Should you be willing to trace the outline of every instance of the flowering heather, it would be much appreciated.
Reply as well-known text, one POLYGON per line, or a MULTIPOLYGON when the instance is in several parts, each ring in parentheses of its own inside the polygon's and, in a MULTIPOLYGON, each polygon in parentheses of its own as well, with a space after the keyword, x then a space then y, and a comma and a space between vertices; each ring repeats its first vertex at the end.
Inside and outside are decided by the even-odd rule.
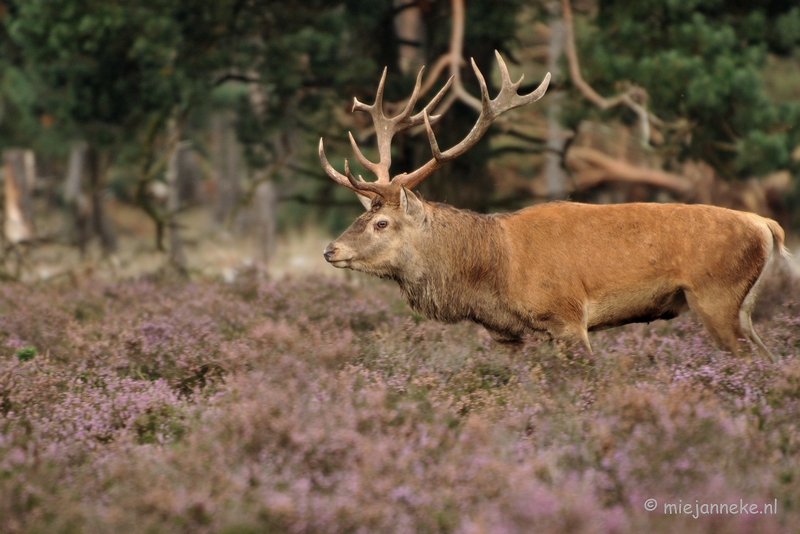
POLYGON ((774 364, 756 356, 735 358, 716 349, 694 316, 591 334, 595 355, 532 340, 516 352, 494 345, 485 331, 473 324, 444 325, 419 319, 406 308, 393 286, 370 281, 361 285, 311 278, 269 281, 247 272, 234 283, 140 280, 65 288, 6 285, 0 288, 0 532, 141 532, 164 533, 363 532, 550 533, 795 532, 800 521, 800 309, 788 299, 798 297, 791 286, 774 289, 759 314, 758 332, 782 361, 774 364), (665 514, 665 503, 704 503, 777 503, 777 514, 665 514), (648 498, 659 503, 653 512, 643 507, 648 498))

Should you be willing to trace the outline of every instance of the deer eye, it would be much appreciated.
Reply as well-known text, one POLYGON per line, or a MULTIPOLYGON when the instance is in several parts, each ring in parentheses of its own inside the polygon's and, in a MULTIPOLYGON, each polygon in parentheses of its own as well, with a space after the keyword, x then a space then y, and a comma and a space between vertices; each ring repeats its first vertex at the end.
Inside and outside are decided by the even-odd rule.
POLYGON ((380 230, 385 229, 388 225, 388 221, 384 220, 380 220, 375 223, 375 227, 380 230))

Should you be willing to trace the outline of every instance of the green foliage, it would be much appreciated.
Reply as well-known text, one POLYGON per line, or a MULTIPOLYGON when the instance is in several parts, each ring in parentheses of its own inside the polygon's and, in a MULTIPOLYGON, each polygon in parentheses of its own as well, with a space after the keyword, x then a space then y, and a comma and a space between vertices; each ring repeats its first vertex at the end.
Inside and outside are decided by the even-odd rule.
MULTIPOLYGON (((334 148, 344 138, 338 110, 355 95, 369 102, 383 66, 390 67, 385 99, 392 101, 407 97, 416 73, 401 73, 397 63, 399 46, 393 23, 397 8, 392 1, 343 0, 338 2, 300 0, 295 2, 219 0, 145 0, 133 3, 117 0, 9 0, 0 16, 0 96, 3 100, 0 135, 4 144, 20 144, 64 156, 71 140, 80 138, 111 155, 115 168, 114 189, 129 198, 142 182, 153 178, 168 117, 188 117, 192 128, 201 128, 209 111, 223 107, 237 111, 237 129, 249 168, 263 168, 275 161, 290 143, 293 160, 303 162, 304 174, 319 180, 294 180, 297 195, 356 204, 350 193, 330 183, 320 171, 313 147, 323 133, 334 148), (257 84, 260 102, 254 106, 252 96, 257 84)), ((465 55, 474 56, 484 73, 492 70, 494 48, 504 50, 514 37, 521 0, 479 1, 469 3, 466 15, 465 55)), ((475 207, 486 199, 485 166, 489 156, 487 139, 451 171, 463 176, 457 188, 430 195, 475 207)), ((426 36, 422 45, 429 64, 449 46, 450 2, 439 0, 427 3, 422 11, 426 36)), ((424 136, 398 140, 395 172, 415 167, 431 155, 424 136)), ((456 106, 441 142, 445 144, 460 140, 476 119, 471 109, 456 106)), ((465 66, 466 82, 474 84, 470 69, 465 66)))
MULTIPOLYGON (((301 195, 339 203, 352 202, 354 214, 361 210, 350 192, 335 185, 320 172, 315 148, 320 136, 324 135, 331 162, 340 167, 342 157, 351 154, 339 113, 354 97, 371 103, 383 68, 388 67, 384 101, 393 102, 406 98, 411 92, 417 72, 401 72, 398 62, 400 44, 394 28, 396 9, 392 1, 348 0, 340 3, 306 1, 270 6, 271 19, 257 28, 263 48, 255 65, 267 97, 263 113, 248 113, 250 103, 243 97, 239 104, 239 136, 245 144, 248 163, 253 166, 264 166, 274 158, 276 135, 300 131, 303 147, 296 156, 317 180, 293 181, 294 191, 301 195)), ((490 73, 494 62, 493 49, 505 50, 515 35, 518 14, 523 5, 520 0, 482 1, 469 2, 466 12, 464 55, 475 58, 483 72, 490 73)), ((461 206, 485 209, 488 198, 485 176, 490 133, 480 145, 443 172, 458 174, 458 180, 444 176, 442 180, 432 177, 422 188, 432 198, 445 198, 461 206)), ((427 3, 421 13, 426 36, 420 44, 426 65, 430 65, 449 48, 451 13, 450 1, 439 0, 427 3)), ((398 173, 418 167, 430 158, 430 150, 426 136, 409 136, 401 134, 396 137, 392 173, 398 173)), ((472 109, 456 104, 440 127, 440 144, 453 145, 466 135, 477 117, 472 109)), ((471 91, 478 93, 471 68, 465 65, 464 74, 471 91)), ((329 214, 331 222, 352 218, 338 209, 329 214)), ((361 144, 367 157, 374 158, 371 139, 361 144)), ((355 162, 352 169, 368 178, 369 174, 355 162)), ((299 206, 298 212, 308 213, 306 206, 299 206)))
POLYGON ((341 5, 311 0, 288 4, 279 2, 256 2, 252 9, 257 12, 268 13, 250 28, 252 32, 251 39, 258 44, 252 47, 248 70, 257 77, 264 99, 260 109, 253 109, 249 93, 228 89, 224 96, 218 88, 216 95, 227 100, 227 105, 237 110, 239 140, 244 144, 246 160, 251 167, 261 168, 274 158, 274 135, 303 128, 321 131, 324 127, 313 127, 319 117, 319 112, 328 107, 329 89, 350 83, 355 76, 363 76, 374 69, 373 65, 358 59, 359 54, 351 56, 344 45, 351 20, 341 5))
POLYGON ((769 34, 771 44, 777 49, 788 52, 800 44, 800 7, 794 6, 789 11, 780 14, 775 18, 774 33, 769 34))
MULTIPOLYGON (((184 2, 164 0, 147 0, 133 4, 120 1, 85 0, 27 0, 9 3, 2 21, 6 48, 15 54, 2 68, 3 93, 30 123, 32 117, 48 117, 42 121, 71 137, 84 137, 96 146, 109 146, 129 137, 148 116, 191 106, 206 96, 214 82, 215 73, 222 68, 237 68, 247 63, 240 60, 245 46, 240 31, 247 22, 240 7, 233 0, 184 2)), ((30 124, 24 129, 40 134, 30 124)))
MULTIPOLYGON (((721 0, 648 0, 634 3, 610 0, 601 2, 596 28, 578 28, 580 54, 586 79, 602 94, 617 94, 620 80, 644 86, 650 97, 649 108, 658 116, 667 120, 686 118, 694 127, 681 155, 706 160, 727 177, 761 174, 791 165, 790 152, 800 141, 800 102, 773 102, 765 90, 762 72, 768 54, 787 54, 798 49, 800 42, 800 9, 781 2, 755 3, 749 5, 721 0)), ((570 110, 569 118, 573 125, 581 118, 599 113, 582 102, 570 110)), ((618 109, 610 114, 624 113, 618 109)))
MULTIPOLYGON (((297 194, 347 202, 353 195, 326 182, 316 165, 314 145, 321 134, 330 140, 331 154, 350 153, 335 113, 354 95, 369 102, 384 64, 389 67, 386 100, 404 99, 413 84, 414 73, 399 72, 394 2, 365 0, 279 2, 275 0, 144 0, 133 3, 120 0, 9 0, 0 11, 0 145, 21 144, 64 155, 67 140, 82 137, 97 146, 114 147, 124 166, 138 165, 147 144, 160 135, 170 114, 194 111, 193 124, 202 124, 202 114, 217 106, 238 111, 238 131, 248 165, 259 169, 274 161, 288 133, 302 132, 293 154, 318 181, 301 181, 297 194), (260 87, 264 101, 255 110, 250 97, 254 79, 260 87)), ((634 3, 617 0, 601 0, 596 21, 578 21, 579 50, 586 79, 602 94, 616 94, 625 80, 645 87, 650 97, 649 107, 664 120, 688 119, 693 131, 680 148, 680 156, 705 159, 727 177, 746 176, 792 166, 791 152, 800 142, 800 105, 771 97, 764 83, 764 68, 768 57, 796 58, 800 49, 800 7, 782 0, 745 4, 732 0, 645 0, 634 3)), ((465 56, 473 56, 484 73, 492 70, 494 49, 509 52, 517 29, 522 0, 469 1, 466 12, 465 56)), ((487 209, 486 161, 491 155, 487 138, 465 157, 440 171, 442 179, 432 178, 421 187, 428 196, 479 209, 487 209)), ((423 53, 429 65, 449 47, 451 4, 444 0, 426 1, 422 14, 426 32, 423 53)), ((399 136, 393 172, 415 168, 430 156, 426 139, 399 136)), ((475 119, 472 109, 456 105, 440 127, 440 144, 449 145, 463 137, 475 119)), ((576 96, 564 112, 570 126, 587 117, 634 119, 623 109, 600 112, 576 96)), ((468 67, 463 74, 467 87, 475 90, 468 67)))
POLYGON ((35 346, 29 345, 16 350, 16 356, 20 362, 25 362, 33 360, 35 357, 37 352, 35 346))
POLYGON ((173 407, 164 403, 163 405, 148 408, 145 412, 138 415, 133 421, 132 426, 137 438, 137 442, 141 444, 150 444, 157 443, 165 436, 170 439, 179 440, 185 432, 185 428, 179 412, 173 407))

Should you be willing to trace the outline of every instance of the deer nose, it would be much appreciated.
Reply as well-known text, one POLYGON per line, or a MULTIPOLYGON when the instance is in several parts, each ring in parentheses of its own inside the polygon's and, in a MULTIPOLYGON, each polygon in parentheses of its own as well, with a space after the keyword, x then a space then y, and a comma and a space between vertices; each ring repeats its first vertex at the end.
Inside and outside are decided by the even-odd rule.
POLYGON ((326 261, 331 262, 334 255, 337 251, 338 250, 337 248, 333 246, 333 242, 326 247, 326 248, 323 253, 323 255, 326 261))

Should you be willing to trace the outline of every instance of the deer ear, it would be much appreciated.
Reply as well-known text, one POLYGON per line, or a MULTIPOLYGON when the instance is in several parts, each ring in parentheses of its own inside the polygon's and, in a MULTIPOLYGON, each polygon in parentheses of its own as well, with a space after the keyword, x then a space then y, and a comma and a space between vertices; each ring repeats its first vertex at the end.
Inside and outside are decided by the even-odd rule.
POLYGON ((400 205, 403 212, 416 219, 420 219, 424 218, 424 206, 422 201, 413 193, 404 187, 401 187, 400 194, 400 205))
POLYGON ((357 197, 360 202, 364 207, 366 211, 370 211, 370 210, 372 206, 372 199, 366 196, 356 193, 357 197))

